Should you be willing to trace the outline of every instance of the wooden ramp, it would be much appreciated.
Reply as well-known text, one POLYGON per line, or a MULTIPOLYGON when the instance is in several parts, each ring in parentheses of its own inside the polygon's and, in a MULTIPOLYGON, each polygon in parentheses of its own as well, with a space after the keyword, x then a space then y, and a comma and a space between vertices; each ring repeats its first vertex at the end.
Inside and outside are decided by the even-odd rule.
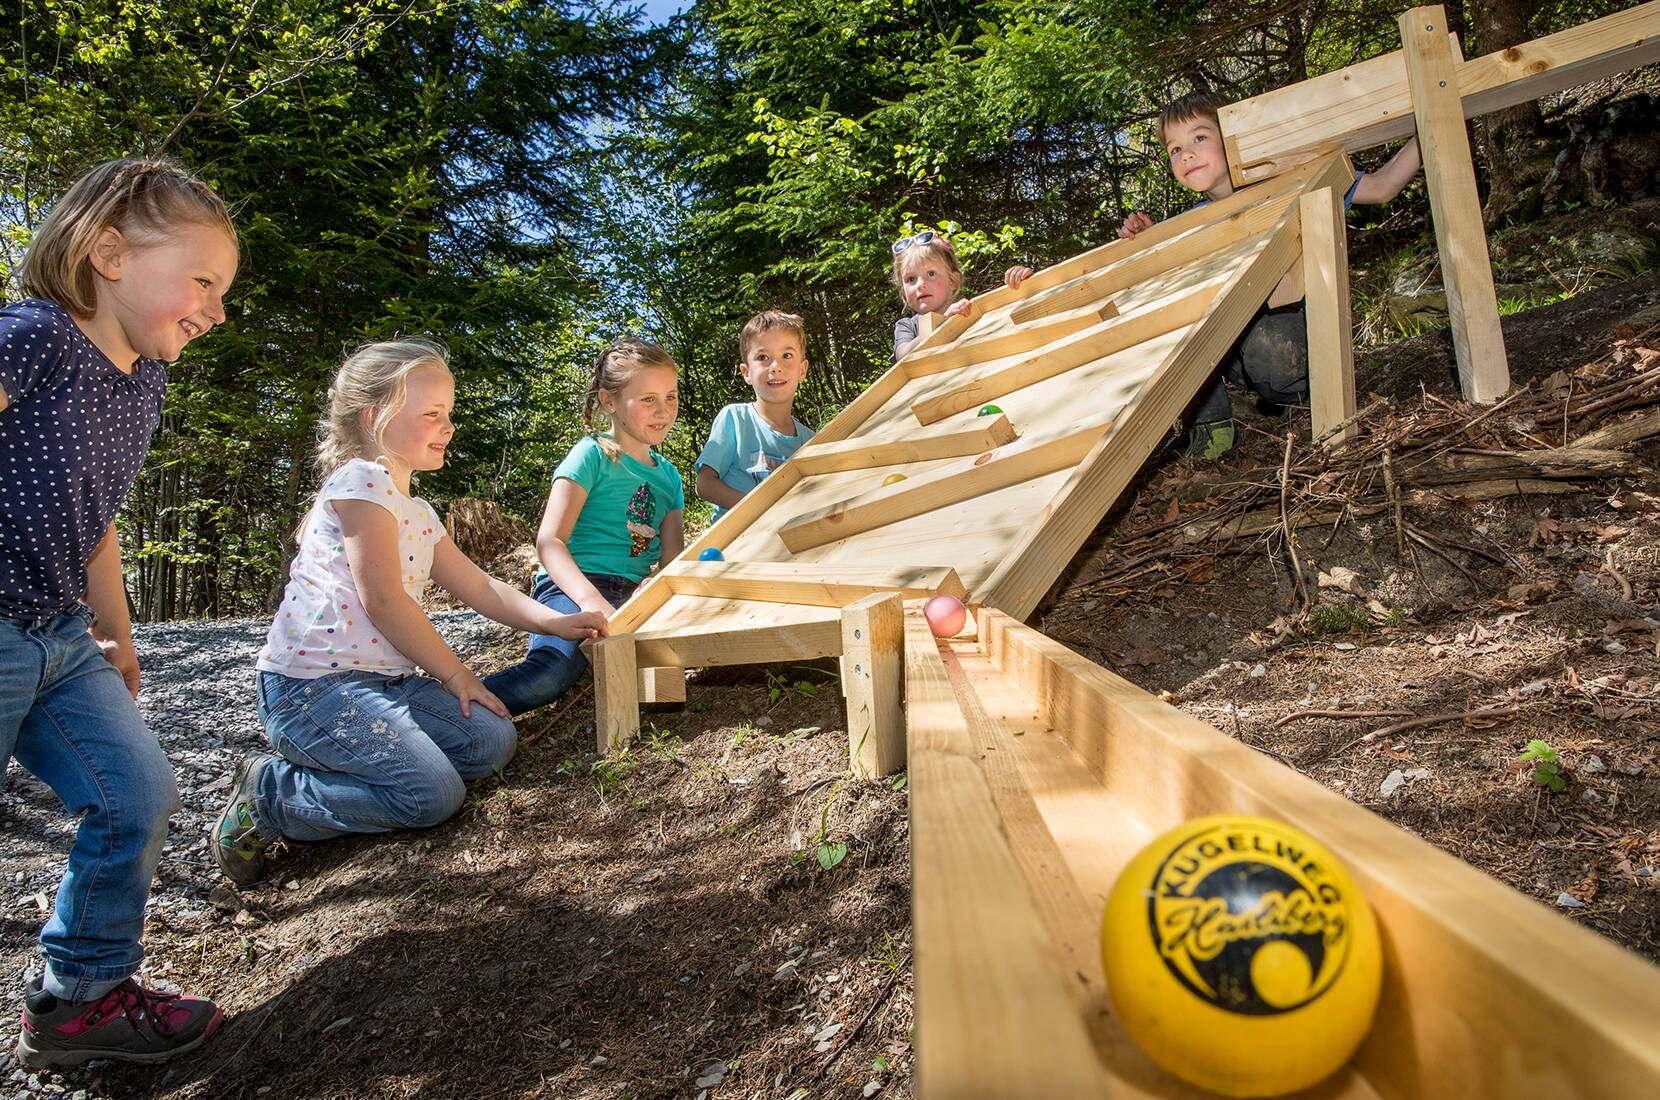
POLYGON ((1384 944, 1384 988, 1375 1027, 1349 1066, 1305 1096, 1517 1100, 1576 1097, 1627 1100, 1660 1096, 1660 970, 1289 769, 1255 752, 996 610, 981 609, 977 638, 937 643, 918 613, 907 614, 904 659, 909 728, 918 1095, 929 1100, 1211 1096, 1163 1072, 1128 1038, 1111 1011, 1100 959, 1098 922, 1119 869, 1146 841, 1192 817, 1215 813, 1257 814, 1287 822, 1317 837, 1343 859, 1376 909, 1384 944))
MULTIPOLYGON (((974 317, 947 320, 818 433, 817 437, 636 593, 611 620, 612 638, 593 645, 601 749, 627 742, 638 730, 638 692, 657 679, 640 671, 842 655, 842 608, 866 595, 948 592, 1022 616, 1030 612, 1269 295, 1290 271, 1332 299, 1345 298, 1337 255, 1302 249, 1304 235, 1340 243, 1340 197, 1354 176, 1341 154, 1334 152, 1234 195, 1040 272, 1015 292, 1002 288, 975 299, 974 317), (1305 254, 1321 261, 1308 277, 1298 265, 1305 254), (721 549, 724 561, 697 561, 709 546, 721 549)), ((1334 418, 1353 405, 1351 382, 1343 399, 1348 357, 1335 353, 1318 359, 1334 418)))

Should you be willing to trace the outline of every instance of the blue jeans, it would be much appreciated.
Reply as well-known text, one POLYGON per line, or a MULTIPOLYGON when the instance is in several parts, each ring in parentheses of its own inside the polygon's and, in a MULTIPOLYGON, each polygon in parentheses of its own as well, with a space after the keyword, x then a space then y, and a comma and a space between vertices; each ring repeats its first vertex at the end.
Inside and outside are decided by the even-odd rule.
MULTIPOLYGON (((553 701, 570 689, 587 669, 589 662, 580 648, 581 643, 548 635, 532 634, 527 654, 522 662, 484 678, 483 683, 516 716, 553 701)), ((637 582, 618 576, 603 574, 583 574, 614 607, 623 603, 638 586, 637 582)), ((577 613, 581 608, 549 578, 544 576, 537 583, 531 595, 544 605, 565 614, 577 613)))
POLYGON ((1309 399, 1309 361, 1304 307, 1300 305, 1259 312, 1224 359, 1217 375, 1202 389, 1192 421, 1198 423, 1230 419, 1232 404, 1224 379, 1230 380, 1255 392, 1261 399, 1277 405, 1305 405, 1309 399))
POLYGON ((319 841, 346 834, 435 826, 459 810, 465 796, 464 781, 488 776, 511 760, 517 745, 514 725, 474 701, 471 718, 462 717, 459 701, 432 678, 421 676, 390 677, 366 672, 341 672, 310 680, 260 671, 258 687, 259 712, 273 746, 282 756, 260 769, 251 812, 260 834, 302 841, 319 841))
POLYGON ((88 632, 93 613, 82 607, 32 623, 0 617, 0 778, 12 757, 50 788, 80 822, 53 910, 39 938, 47 960, 46 989, 64 1000, 85 1001, 101 995, 138 970, 142 959, 143 916, 170 817, 180 806, 174 774, 154 734, 147 728, 118 670, 108 662, 88 632))

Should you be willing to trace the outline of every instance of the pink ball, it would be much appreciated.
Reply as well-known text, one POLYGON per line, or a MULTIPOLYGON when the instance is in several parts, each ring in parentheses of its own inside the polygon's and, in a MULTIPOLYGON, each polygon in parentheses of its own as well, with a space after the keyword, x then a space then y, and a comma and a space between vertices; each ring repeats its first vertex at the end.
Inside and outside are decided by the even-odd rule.
POLYGON ((963 629, 967 618, 967 610, 962 602, 955 597, 948 595, 940 595, 929 600, 924 607, 924 615, 934 636, 943 638, 955 636, 963 629))

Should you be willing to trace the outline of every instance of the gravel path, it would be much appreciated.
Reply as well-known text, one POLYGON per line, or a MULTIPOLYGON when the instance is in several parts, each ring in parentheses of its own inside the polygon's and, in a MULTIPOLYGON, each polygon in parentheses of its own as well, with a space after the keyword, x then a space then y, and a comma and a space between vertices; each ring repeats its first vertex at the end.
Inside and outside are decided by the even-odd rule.
MULTIPOLYGON (((175 767, 184 808, 173 817, 148 910, 148 919, 198 914, 211 907, 206 897, 223 880, 207 847, 207 830, 221 808, 236 760, 245 750, 268 747, 256 710, 254 660, 269 623, 268 619, 156 624, 134 628, 135 641, 144 675, 139 707, 175 767)), ((0 828, 6 837, 0 855, 0 1021, 0 1098, 87 1096, 76 1084, 78 1074, 34 1076, 13 1062, 14 1030, 21 1008, 23 982, 39 971, 41 960, 36 939, 63 873, 75 826, 52 792, 13 762, 0 786, 0 828)), ((432 613, 433 622, 457 653, 466 657, 507 638, 512 632, 469 611, 432 613)))

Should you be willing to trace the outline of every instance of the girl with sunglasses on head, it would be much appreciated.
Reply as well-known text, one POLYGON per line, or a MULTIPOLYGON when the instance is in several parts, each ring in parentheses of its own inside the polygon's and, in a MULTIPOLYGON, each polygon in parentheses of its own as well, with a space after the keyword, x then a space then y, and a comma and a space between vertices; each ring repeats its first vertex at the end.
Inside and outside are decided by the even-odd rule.
POLYGON ((894 328, 894 360, 900 359, 919 342, 919 319, 921 315, 938 312, 947 317, 972 315, 972 303, 960 295, 963 278, 960 262, 948 238, 934 230, 926 230, 894 242, 892 246, 892 280, 909 311, 896 322, 894 328))

